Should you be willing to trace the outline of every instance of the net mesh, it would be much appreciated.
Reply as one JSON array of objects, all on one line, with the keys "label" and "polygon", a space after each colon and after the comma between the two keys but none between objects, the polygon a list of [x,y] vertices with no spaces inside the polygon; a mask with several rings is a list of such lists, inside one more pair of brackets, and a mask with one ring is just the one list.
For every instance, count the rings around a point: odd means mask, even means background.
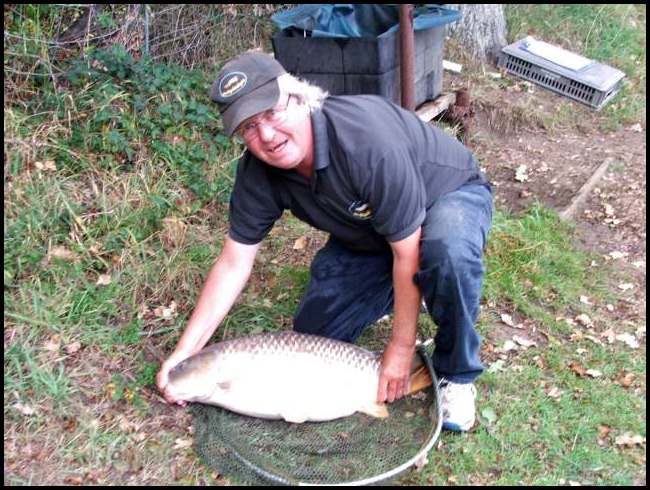
[{"label": "net mesh", "polygon": [[[334,484],[364,482],[369,479],[385,482],[401,473],[390,474],[423,451],[439,433],[439,410],[435,377],[433,386],[388,405],[390,416],[382,419],[359,413],[347,417],[325,422],[289,423],[282,420],[269,420],[246,416],[213,406],[198,404],[192,406],[197,451],[203,462],[236,485],[281,484]],[[429,356],[421,349],[430,370]]]}]

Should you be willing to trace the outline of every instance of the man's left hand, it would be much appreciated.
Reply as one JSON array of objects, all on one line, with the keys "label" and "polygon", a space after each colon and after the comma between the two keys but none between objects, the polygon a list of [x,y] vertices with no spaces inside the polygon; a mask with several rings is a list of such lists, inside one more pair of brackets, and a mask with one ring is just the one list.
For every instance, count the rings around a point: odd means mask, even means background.
[{"label": "man's left hand", "polygon": [[393,342],[389,342],[384,352],[380,370],[377,400],[379,404],[386,402],[390,403],[404,396],[408,390],[411,364],[415,351],[415,346],[400,345]]}]

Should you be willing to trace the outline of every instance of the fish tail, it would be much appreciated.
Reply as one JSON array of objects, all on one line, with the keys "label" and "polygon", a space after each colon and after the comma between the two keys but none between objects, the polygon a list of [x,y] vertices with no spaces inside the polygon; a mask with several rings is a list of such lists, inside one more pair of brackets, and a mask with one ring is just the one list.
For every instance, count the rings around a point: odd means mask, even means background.
[{"label": "fish tail", "polygon": [[410,376],[409,387],[407,393],[409,395],[428,387],[433,384],[431,376],[426,365],[421,365],[415,369]]}]

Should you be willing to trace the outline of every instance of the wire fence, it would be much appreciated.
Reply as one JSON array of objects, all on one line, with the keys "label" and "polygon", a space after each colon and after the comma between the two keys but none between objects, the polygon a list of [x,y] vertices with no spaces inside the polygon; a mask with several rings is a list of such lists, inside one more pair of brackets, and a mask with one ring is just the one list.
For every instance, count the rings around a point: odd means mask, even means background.
[{"label": "wire fence", "polygon": [[56,90],[59,77],[65,72],[65,61],[71,58],[84,57],[90,50],[117,44],[122,46],[136,59],[147,55],[157,62],[178,64],[191,68],[220,66],[224,61],[238,53],[251,49],[271,50],[270,38],[274,28],[270,19],[273,13],[286,7],[285,4],[10,4],[4,4],[4,74],[5,102],[31,96],[44,84],[53,84]]}]

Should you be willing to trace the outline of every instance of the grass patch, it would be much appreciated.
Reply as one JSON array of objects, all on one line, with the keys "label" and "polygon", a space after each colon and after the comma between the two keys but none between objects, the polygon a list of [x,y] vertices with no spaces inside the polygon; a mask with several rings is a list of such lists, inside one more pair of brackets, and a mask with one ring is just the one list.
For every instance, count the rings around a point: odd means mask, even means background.
[{"label": "grass patch", "polygon": [[571,240],[571,228],[560,220],[556,213],[537,204],[522,216],[512,216],[501,210],[496,211],[486,254],[485,267],[484,296],[488,302],[508,302],[527,316],[548,323],[554,323],[552,313],[580,303],[578,298],[588,290],[599,302],[609,299],[602,271],[589,266],[594,258],[567,245]]},{"label": "grass patch", "polygon": [[[429,467],[419,475],[413,475],[403,483],[440,485],[452,483],[463,485],[558,485],[574,482],[583,484],[634,484],[639,475],[636,462],[643,459],[644,448],[625,450],[613,444],[614,437],[626,432],[645,435],[644,401],[631,391],[613,383],[613,378],[606,377],[595,380],[576,377],[574,373],[538,368],[539,359],[557,355],[566,358],[569,350],[560,345],[550,345],[545,350],[517,355],[508,370],[482,375],[478,399],[479,415],[489,409],[496,413],[496,420],[490,422],[483,418],[482,425],[471,434],[443,434],[440,447],[429,457]],[[556,398],[548,397],[550,388],[558,388],[560,395]],[[614,429],[608,436],[602,437],[602,426]]]}]

